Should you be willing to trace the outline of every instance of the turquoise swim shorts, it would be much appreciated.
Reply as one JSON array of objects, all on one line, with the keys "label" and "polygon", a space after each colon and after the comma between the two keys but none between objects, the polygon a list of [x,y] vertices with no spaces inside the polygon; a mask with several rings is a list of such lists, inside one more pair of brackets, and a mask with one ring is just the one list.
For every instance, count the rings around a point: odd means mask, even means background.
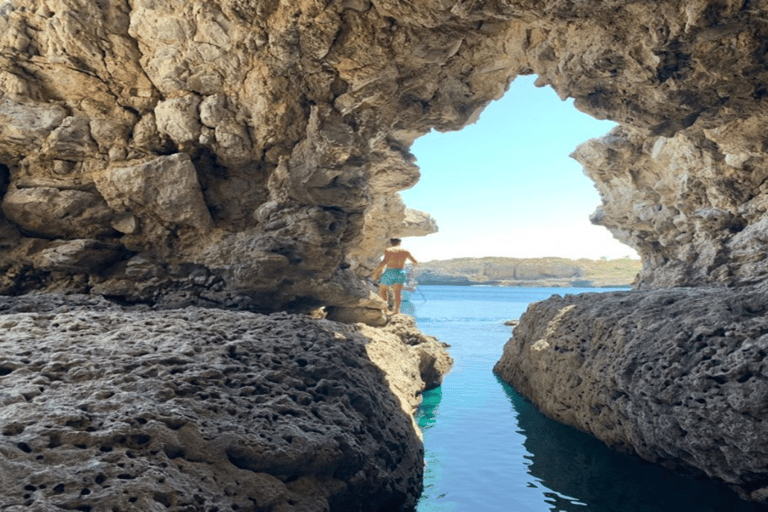
[{"label": "turquoise swim shorts", "polygon": [[389,286],[396,284],[404,284],[407,278],[407,273],[405,269],[386,269],[382,275],[380,279],[380,283],[384,285]]}]

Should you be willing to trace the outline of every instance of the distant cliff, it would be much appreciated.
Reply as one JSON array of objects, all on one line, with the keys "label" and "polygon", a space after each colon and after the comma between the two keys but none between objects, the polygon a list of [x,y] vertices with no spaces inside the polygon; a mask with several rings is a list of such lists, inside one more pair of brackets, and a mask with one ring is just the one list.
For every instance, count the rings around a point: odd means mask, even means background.
[{"label": "distant cliff", "polygon": [[479,284],[509,286],[573,286],[596,287],[630,286],[641,268],[641,261],[626,258],[611,260],[593,260],[585,259],[573,260],[562,258],[539,258],[529,259],[490,257],[483,258],[465,258],[431,261],[419,265],[417,272],[419,284],[460,285],[472,285]]}]

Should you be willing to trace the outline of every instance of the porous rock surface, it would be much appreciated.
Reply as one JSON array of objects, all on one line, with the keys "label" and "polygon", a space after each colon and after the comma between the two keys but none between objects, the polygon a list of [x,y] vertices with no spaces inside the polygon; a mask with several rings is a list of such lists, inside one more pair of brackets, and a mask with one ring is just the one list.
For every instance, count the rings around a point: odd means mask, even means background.
[{"label": "porous rock surface", "polygon": [[591,434],[610,446],[679,471],[712,477],[731,485],[742,497],[768,504],[768,364],[768,306],[765,286],[746,286],[726,293],[720,288],[693,288],[556,296],[528,307],[494,370],[550,417]]},{"label": "porous rock surface", "polygon": [[421,489],[423,450],[412,415],[418,402],[416,394],[438,384],[451,362],[442,344],[415,331],[413,321],[397,317],[387,329],[353,326],[282,313],[271,315],[197,308],[157,311],[144,307],[126,308],[83,296],[45,295],[0,300],[0,506],[3,510],[228,511],[383,511],[412,509]]}]

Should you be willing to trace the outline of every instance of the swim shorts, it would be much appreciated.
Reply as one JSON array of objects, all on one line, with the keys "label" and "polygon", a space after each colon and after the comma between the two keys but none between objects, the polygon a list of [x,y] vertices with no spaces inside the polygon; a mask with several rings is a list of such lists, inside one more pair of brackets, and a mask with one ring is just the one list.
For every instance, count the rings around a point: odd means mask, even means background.
[{"label": "swim shorts", "polygon": [[380,279],[380,283],[384,285],[389,286],[396,284],[404,284],[407,277],[407,273],[405,269],[386,269],[382,275]]}]

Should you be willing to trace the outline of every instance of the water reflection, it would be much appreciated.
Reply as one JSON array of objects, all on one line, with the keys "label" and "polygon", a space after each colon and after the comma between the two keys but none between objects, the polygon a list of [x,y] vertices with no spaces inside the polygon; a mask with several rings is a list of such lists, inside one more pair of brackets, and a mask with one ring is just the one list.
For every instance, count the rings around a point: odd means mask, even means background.
[{"label": "water reflection", "polygon": [[[441,481],[443,469],[440,463],[440,456],[436,450],[425,450],[424,486],[422,491],[421,500],[430,501],[428,500],[437,501],[445,497],[436,493],[435,483]],[[439,414],[439,408],[442,397],[442,388],[440,386],[422,394],[422,402],[419,407],[416,416],[419,427],[424,435],[435,425]]]},{"label": "water reflection", "polygon": [[525,438],[523,444],[529,455],[525,456],[528,473],[534,478],[530,485],[546,488],[543,493],[551,511],[564,512],[676,512],[680,510],[703,512],[767,512],[768,508],[742,500],[726,486],[710,480],[691,479],[612,450],[591,436],[548,419],[512,388],[498,379],[516,412],[519,431]]},{"label": "water reflection", "polygon": [[442,399],[442,387],[438,386],[438,387],[422,394],[422,402],[419,407],[417,417],[418,424],[422,431],[428,430],[430,428],[435,424],[439,411],[439,406]]}]

